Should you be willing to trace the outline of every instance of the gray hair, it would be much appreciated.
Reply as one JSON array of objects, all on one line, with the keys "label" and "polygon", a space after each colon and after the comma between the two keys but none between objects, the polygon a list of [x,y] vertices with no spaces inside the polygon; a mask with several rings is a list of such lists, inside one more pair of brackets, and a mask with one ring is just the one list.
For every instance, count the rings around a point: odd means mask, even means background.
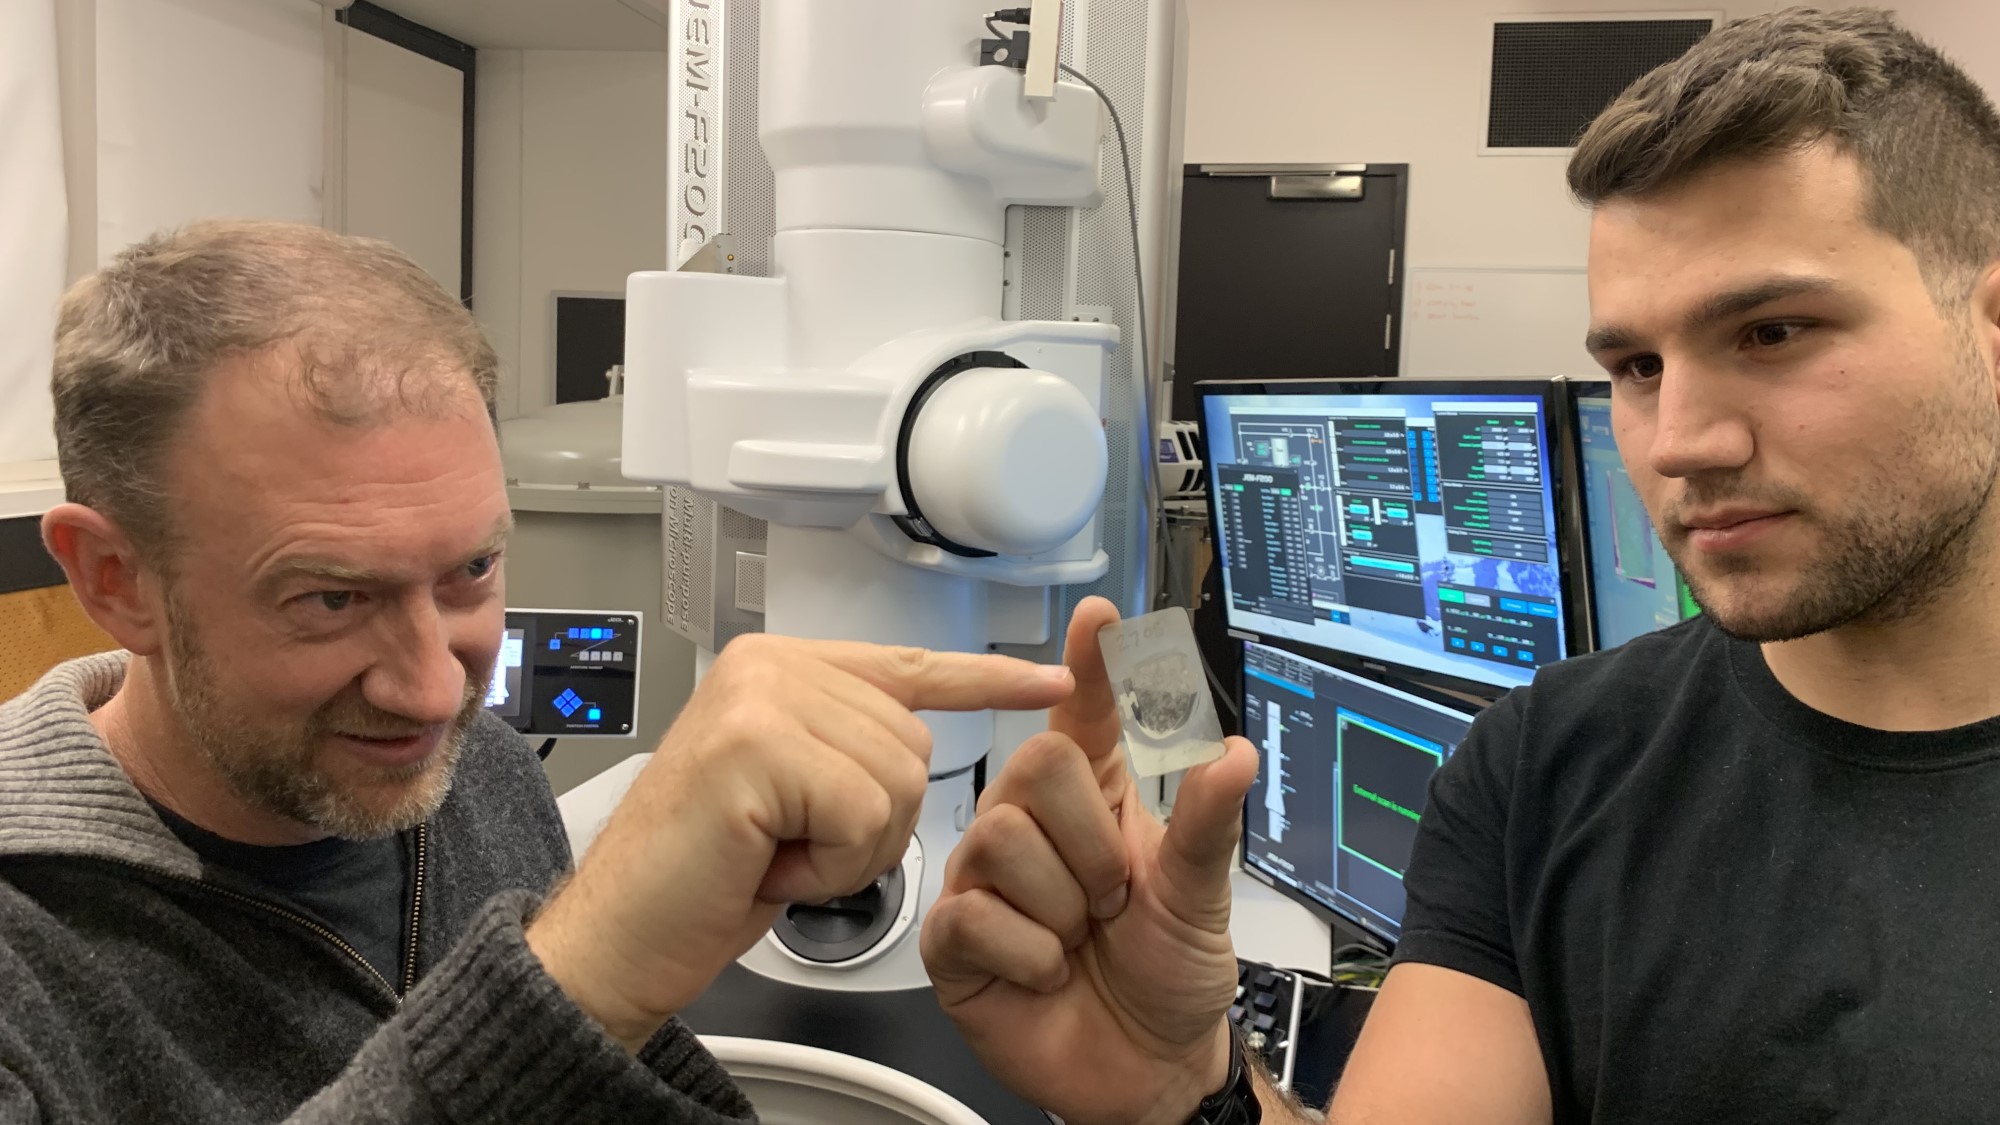
[{"label": "gray hair", "polygon": [[378,240],[347,236],[309,225],[264,221],[202,221],[156,235],[124,250],[108,266],[72,286],[60,305],[52,380],[59,465],[69,500],[95,508],[116,521],[150,563],[166,566],[175,541],[165,484],[166,451],[210,373],[226,360],[284,349],[296,353],[295,388],[320,416],[347,426],[365,424],[389,408],[433,412],[456,391],[476,389],[490,419],[495,417],[498,360],[468,310],[401,252]]}]

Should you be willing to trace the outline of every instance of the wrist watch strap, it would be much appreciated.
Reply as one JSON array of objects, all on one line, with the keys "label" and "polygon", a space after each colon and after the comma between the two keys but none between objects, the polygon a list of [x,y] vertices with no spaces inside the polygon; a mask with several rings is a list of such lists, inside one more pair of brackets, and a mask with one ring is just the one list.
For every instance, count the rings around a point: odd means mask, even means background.
[{"label": "wrist watch strap", "polygon": [[1250,1069],[1241,1041],[1232,1027],[1230,1035],[1230,1058],[1227,1076],[1223,1085],[1217,1092],[1202,1100],[1186,1125],[1262,1125],[1262,1109],[1257,1097]]}]

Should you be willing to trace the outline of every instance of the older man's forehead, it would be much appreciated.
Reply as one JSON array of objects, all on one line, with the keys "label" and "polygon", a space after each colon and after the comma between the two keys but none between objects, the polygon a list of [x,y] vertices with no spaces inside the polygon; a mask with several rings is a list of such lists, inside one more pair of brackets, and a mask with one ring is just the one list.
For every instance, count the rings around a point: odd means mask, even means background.
[{"label": "older man's forehead", "polygon": [[291,394],[262,357],[243,357],[217,370],[178,436],[169,461],[169,498],[200,534],[262,541],[251,548],[268,556],[283,547],[272,539],[296,540],[314,556],[335,556],[324,544],[347,540],[402,552],[416,565],[472,550],[507,520],[506,494],[496,438],[477,396],[441,415],[397,414],[358,424],[328,418]]}]

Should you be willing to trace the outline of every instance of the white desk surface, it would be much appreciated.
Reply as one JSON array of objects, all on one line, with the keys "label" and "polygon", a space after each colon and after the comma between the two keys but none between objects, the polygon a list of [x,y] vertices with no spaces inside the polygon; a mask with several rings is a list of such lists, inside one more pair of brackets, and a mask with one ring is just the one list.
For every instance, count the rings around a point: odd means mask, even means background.
[{"label": "white desk surface", "polygon": [[[1244,875],[1240,869],[1231,875],[1234,898],[1231,922],[1232,940],[1238,957],[1289,968],[1303,968],[1326,974],[1330,967],[1333,937],[1326,923],[1275,890]],[[637,754],[616,764],[557,799],[575,856],[581,857],[651,754]]]}]

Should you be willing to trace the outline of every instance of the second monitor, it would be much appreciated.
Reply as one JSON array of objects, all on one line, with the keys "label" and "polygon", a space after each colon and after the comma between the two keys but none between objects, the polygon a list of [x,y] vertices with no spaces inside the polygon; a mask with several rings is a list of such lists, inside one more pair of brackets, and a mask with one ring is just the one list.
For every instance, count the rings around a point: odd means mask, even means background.
[{"label": "second monitor", "polygon": [[1700,610],[1665,549],[1625,469],[1612,430],[1610,384],[1604,381],[1572,382],[1583,482],[1585,539],[1589,563],[1591,616],[1596,650],[1618,647],[1638,636],[1698,615]]},{"label": "second monitor", "polygon": [[1468,733],[1471,715],[1274,648],[1246,642],[1243,697],[1245,733],[1259,749],[1259,773],[1246,799],[1243,854],[1245,869],[1312,905],[1342,916],[1388,943],[1400,939],[1405,900],[1403,878],[1426,806],[1429,781]]},{"label": "second monitor", "polygon": [[1212,507],[1230,627],[1263,638],[1277,638],[1503,690],[1529,682],[1536,668],[1570,655],[1558,494],[1561,458],[1553,454],[1557,401],[1553,382],[1517,380],[1445,381],[1395,380],[1199,384]]}]

